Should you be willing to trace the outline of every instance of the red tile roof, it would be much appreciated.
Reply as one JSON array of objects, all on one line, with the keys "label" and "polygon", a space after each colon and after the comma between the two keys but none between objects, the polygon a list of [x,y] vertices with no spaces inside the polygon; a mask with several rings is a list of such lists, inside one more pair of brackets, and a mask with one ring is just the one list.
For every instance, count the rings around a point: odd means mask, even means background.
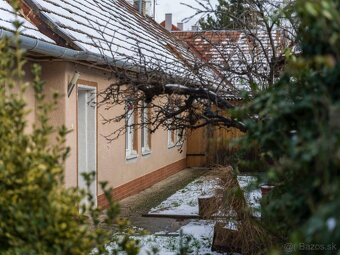
[{"label": "red tile roof", "polygon": [[[243,87],[245,83],[254,82],[259,82],[261,85],[265,78],[269,76],[269,65],[272,60],[273,53],[273,49],[270,38],[266,31],[262,30],[254,31],[250,33],[246,31],[229,30],[227,31],[180,31],[172,32],[176,37],[186,42],[198,52],[202,56],[204,60],[211,64],[211,68],[214,68],[228,79],[231,84],[236,84],[236,87]],[[274,30],[271,35],[276,53],[280,55],[287,46],[288,41],[280,30]],[[251,81],[247,76],[252,71],[255,79]]]},{"label": "red tile roof", "polygon": [[[171,32],[172,31],[180,31],[178,27],[172,24]],[[162,21],[160,24],[161,26],[165,28],[165,21]]]},{"label": "red tile roof", "polygon": [[[257,31],[252,35],[243,31],[230,30],[226,31],[221,31],[176,31],[172,32],[177,38],[187,42],[190,46],[195,48],[207,61],[215,60],[222,57],[228,52],[225,51],[231,51],[233,47],[238,47],[248,54],[252,51],[256,43],[254,37],[254,35],[263,46],[263,50],[267,49],[269,53],[271,47],[267,33],[264,31]],[[274,43],[276,48],[280,50],[284,47],[284,38],[280,31],[273,31]],[[218,50],[225,50],[222,52]]]},{"label": "red tile roof", "polygon": [[177,31],[172,33],[178,38],[186,42],[191,46],[195,48],[204,58],[209,61],[213,60],[217,58],[221,58],[221,53],[217,52],[215,49],[222,46],[227,44],[228,42],[233,44],[237,42],[240,38],[241,32],[239,31],[197,31],[199,32],[193,31]]}]

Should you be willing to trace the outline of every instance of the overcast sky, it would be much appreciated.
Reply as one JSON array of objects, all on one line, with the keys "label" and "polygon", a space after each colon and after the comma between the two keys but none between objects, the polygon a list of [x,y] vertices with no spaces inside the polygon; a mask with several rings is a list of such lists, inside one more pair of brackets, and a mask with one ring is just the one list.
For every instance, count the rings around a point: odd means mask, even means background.
[{"label": "overcast sky", "polygon": [[[177,25],[177,22],[181,22],[184,19],[189,17],[195,13],[196,12],[192,9],[188,7],[180,4],[184,2],[188,4],[195,5],[197,6],[197,3],[195,3],[195,0],[156,0],[156,21],[159,22],[163,21],[165,18],[165,14],[168,13],[172,13],[173,15],[173,24]],[[199,17],[195,17],[196,18],[191,20],[187,23],[183,25],[185,30],[189,30],[197,21]],[[212,3],[217,2],[217,0],[212,0]]]}]

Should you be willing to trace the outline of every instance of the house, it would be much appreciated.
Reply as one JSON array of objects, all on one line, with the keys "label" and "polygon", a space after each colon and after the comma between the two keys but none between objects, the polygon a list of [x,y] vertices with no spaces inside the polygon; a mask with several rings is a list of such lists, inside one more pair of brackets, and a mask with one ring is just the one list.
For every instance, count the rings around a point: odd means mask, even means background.
[{"label": "house", "polygon": [[[98,183],[106,180],[113,189],[112,196],[119,200],[136,193],[171,175],[183,170],[186,166],[186,143],[181,152],[175,145],[176,137],[166,130],[159,130],[151,135],[148,131],[130,129],[110,144],[104,136],[110,134],[119,127],[117,123],[102,124],[101,116],[107,116],[124,111],[124,105],[119,105],[107,110],[88,103],[97,99],[93,95],[106,88],[112,81],[110,63],[123,70],[135,65],[143,54],[148,65],[156,65],[161,63],[168,72],[189,74],[192,70],[186,65],[187,61],[179,61],[178,58],[195,59],[197,54],[191,51],[187,44],[177,39],[151,19],[143,16],[131,5],[123,0],[110,1],[82,0],[21,0],[20,15],[16,13],[7,1],[0,0],[0,38],[13,36],[13,27],[11,22],[17,18],[23,23],[21,34],[22,47],[26,49],[28,57],[26,81],[32,80],[29,70],[33,63],[39,63],[42,67],[42,78],[46,83],[46,94],[49,98],[55,90],[61,95],[57,108],[50,117],[51,123],[56,126],[64,125],[71,131],[67,138],[67,144],[71,149],[71,156],[66,160],[65,173],[65,187],[84,187],[84,182],[81,177],[82,172],[95,171],[97,180],[91,188],[99,207],[105,207],[107,203]],[[26,95],[29,108],[33,109],[28,117],[28,121],[31,125],[35,120],[35,100],[32,88],[29,88]],[[130,118],[125,121],[143,121]]]}]

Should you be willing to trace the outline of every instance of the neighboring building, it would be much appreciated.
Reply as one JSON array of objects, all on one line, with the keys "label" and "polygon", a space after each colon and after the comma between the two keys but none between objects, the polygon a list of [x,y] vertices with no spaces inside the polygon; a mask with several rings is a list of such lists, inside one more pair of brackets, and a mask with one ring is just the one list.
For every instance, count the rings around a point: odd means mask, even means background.
[{"label": "neighboring building", "polygon": [[[210,64],[210,68],[214,69],[220,73],[230,84],[234,84],[236,89],[250,89],[249,84],[268,84],[269,77],[273,76],[278,77],[283,65],[284,53],[287,48],[292,48],[292,42],[283,30],[272,30],[270,34],[266,31],[261,29],[251,31],[233,30],[199,31],[174,31],[172,32],[177,38],[186,42],[191,47],[197,51],[201,56],[203,60]],[[273,53],[275,52],[275,59]],[[273,74],[270,72],[274,70]]]},{"label": "neighboring building", "polygon": [[[151,135],[145,130],[127,130],[127,134],[110,143],[104,137],[118,128],[118,124],[102,124],[101,116],[108,116],[124,110],[124,106],[117,106],[110,110],[87,104],[93,97],[93,93],[105,89],[110,83],[110,70],[106,69],[110,62],[123,69],[136,63],[139,59],[138,54],[142,53],[150,65],[162,63],[169,72],[191,73],[182,58],[196,58],[185,43],[178,40],[151,19],[139,14],[137,10],[123,0],[103,0],[99,2],[94,0],[26,0],[22,0],[20,19],[24,23],[21,33],[22,47],[28,50],[28,58],[27,71],[33,63],[39,63],[42,67],[42,79],[46,81],[46,93],[49,98],[55,90],[61,95],[56,111],[51,114],[51,123],[56,126],[65,125],[71,132],[67,137],[67,144],[71,149],[71,154],[66,163],[65,172],[65,187],[85,187],[80,174],[85,171],[95,171],[97,180],[93,187],[93,194],[97,197],[98,205],[102,207],[106,205],[103,193],[98,186],[99,181],[107,181],[113,188],[112,196],[116,199],[121,199],[136,193],[181,170],[186,167],[186,143],[181,152],[173,145],[177,137],[164,130],[159,130]],[[0,38],[7,36],[11,37],[13,28],[11,23],[15,18],[15,13],[6,1],[0,0]],[[35,109],[35,101],[33,89],[29,88],[27,92],[27,101],[30,108]],[[36,117],[34,109],[28,117],[30,125],[34,123]],[[33,80],[28,70],[26,80]],[[126,121],[143,121],[130,118]]]}]

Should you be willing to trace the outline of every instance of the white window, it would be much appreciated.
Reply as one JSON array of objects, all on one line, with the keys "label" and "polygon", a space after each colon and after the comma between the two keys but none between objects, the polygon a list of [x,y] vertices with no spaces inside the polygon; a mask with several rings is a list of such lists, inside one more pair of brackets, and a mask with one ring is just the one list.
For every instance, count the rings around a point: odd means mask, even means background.
[{"label": "white window", "polygon": [[126,159],[132,159],[137,157],[138,155],[135,142],[136,137],[135,136],[137,135],[134,124],[135,124],[135,112],[133,106],[129,104],[127,104],[127,107],[129,107],[127,114],[126,121]]},{"label": "white window", "polygon": [[176,134],[175,130],[168,130],[168,148],[172,148],[174,147],[176,143],[175,138],[176,138]]},{"label": "white window", "polygon": [[141,115],[142,121],[141,137],[142,151],[142,155],[147,155],[151,153],[151,135],[149,125],[150,110],[145,103],[142,110],[142,117]]}]

